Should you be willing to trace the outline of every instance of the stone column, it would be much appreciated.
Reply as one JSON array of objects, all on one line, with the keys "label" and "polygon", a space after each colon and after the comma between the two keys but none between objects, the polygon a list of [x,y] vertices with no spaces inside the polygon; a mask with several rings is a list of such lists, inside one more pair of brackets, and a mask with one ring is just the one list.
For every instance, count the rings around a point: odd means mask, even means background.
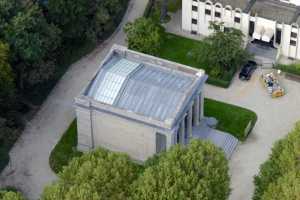
[{"label": "stone column", "polygon": [[183,118],[182,122],[180,124],[179,138],[179,142],[182,144],[185,144],[185,118]]},{"label": "stone column", "polygon": [[203,90],[199,95],[199,99],[200,103],[199,101],[200,107],[200,120],[199,121],[203,119],[204,115],[204,97]]},{"label": "stone column", "polygon": [[198,126],[200,121],[200,98],[199,100],[200,96],[197,95],[194,102],[193,111],[193,126]]},{"label": "stone column", "polygon": [[192,130],[193,122],[192,124],[193,116],[193,112],[192,107],[191,107],[188,112],[187,124],[188,122],[187,128],[188,138],[191,139],[192,137]]}]

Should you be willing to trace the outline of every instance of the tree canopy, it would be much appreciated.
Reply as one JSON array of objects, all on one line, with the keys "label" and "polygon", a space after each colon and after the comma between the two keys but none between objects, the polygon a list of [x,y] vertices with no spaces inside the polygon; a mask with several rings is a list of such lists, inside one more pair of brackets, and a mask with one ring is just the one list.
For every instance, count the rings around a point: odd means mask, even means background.
[{"label": "tree canopy", "polygon": [[243,47],[243,33],[239,30],[233,28],[229,28],[223,27],[222,23],[211,22],[210,29],[214,32],[203,40],[204,44],[195,50],[195,56],[199,63],[209,63],[210,66],[204,66],[212,76],[216,77],[221,76],[224,71],[236,70],[249,56],[247,52]]},{"label": "tree canopy", "polygon": [[[272,152],[269,159],[262,165],[260,169],[260,173],[255,178],[255,193],[253,199],[256,200],[269,199],[273,198],[268,198],[273,190],[285,190],[285,192],[290,192],[294,190],[293,185],[299,184],[299,173],[293,174],[295,172],[299,172],[300,170],[299,160],[300,154],[300,121],[296,125],[294,130],[290,132],[286,138],[279,141],[273,146]],[[266,198],[262,198],[265,193],[269,193],[265,195]],[[290,171],[292,174],[287,175]],[[292,180],[294,176],[295,180]],[[289,199],[292,200],[297,200],[295,199]]]},{"label": "tree canopy", "polygon": [[144,53],[155,55],[157,54],[163,42],[164,30],[162,27],[150,19],[142,18],[137,18],[133,23],[129,23],[125,26],[124,30],[127,36],[128,47],[131,49]]},{"label": "tree canopy", "polygon": [[123,200],[128,198],[129,194],[129,186],[136,177],[137,179],[139,166],[131,162],[128,156],[122,154],[109,152],[107,151],[98,149],[94,152],[86,154],[79,158],[75,158],[59,175],[59,180],[53,185],[46,188],[42,196],[42,200],[80,200],[84,199],[95,200],[108,200],[112,199],[117,200]]},{"label": "tree canopy", "polygon": [[0,191],[0,200],[25,200],[20,193],[16,192],[8,191],[3,190],[5,191]]},{"label": "tree canopy", "polygon": [[212,144],[210,143],[198,140],[194,140],[186,147],[178,145],[173,147],[166,153],[164,153],[158,157],[158,163],[150,165],[132,186],[132,199],[140,200],[144,199],[155,200],[165,199],[166,200],[195,199],[224,200],[228,198],[230,190],[229,189],[229,178],[227,161],[223,153]]}]

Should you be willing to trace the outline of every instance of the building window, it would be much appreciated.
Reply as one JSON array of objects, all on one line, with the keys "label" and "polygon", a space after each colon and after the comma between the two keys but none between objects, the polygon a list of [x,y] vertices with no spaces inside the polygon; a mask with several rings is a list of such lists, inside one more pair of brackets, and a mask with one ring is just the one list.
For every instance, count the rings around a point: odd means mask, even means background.
[{"label": "building window", "polygon": [[205,15],[211,15],[211,10],[209,9],[205,9]]},{"label": "building window", "polygon": [[198,0],[193,0],[194,2],[198,2]]},{"label": "building window", "polygon": [[228,27],[224,27],[224,32],[227,33],[225,32],[230,32],[230,28]]},{"label": "building window", "polygon": [[234,17],[234,22],[236,23],[240,23],[241,20],[240,17]]},{"label": "building window", "polygon": [[192,7],[192,11],[198,11],[198,7],[193,5]]},{"label": "building window", "polygon": [[276,29],[276,42],[277,44],[281,44],[281,37],[282,33],[281,29]]},{"label": "building window", "polygon": [[215,12],[215,17],[220,18],[221,17],[221,13],[219,12]]},{"label": "building window", "polygon": [[291,32],[291,37],[293,38],[297,38],[297,33],[293,32]]},{"label": "building window", "polygon": [[192,19],[192,24],[197,24],[197,19]]},{"label": "building window", "polygon": [[191,34],[196,35],[197,33],[198,32],[193,30],[192,29]]},{"label": "building window", "polygon": [[290,45],[292,46],[296,46],[297,42],[294,40],[290,40]]},{"label": "building window", "polygon": [[215,5],[216,8],[221,8],[221,6],[219,5]]},{"label": "building window", "polygon": [[227,11],[231,11],[231,8],[230,7],[226,7],[225,10]]}]

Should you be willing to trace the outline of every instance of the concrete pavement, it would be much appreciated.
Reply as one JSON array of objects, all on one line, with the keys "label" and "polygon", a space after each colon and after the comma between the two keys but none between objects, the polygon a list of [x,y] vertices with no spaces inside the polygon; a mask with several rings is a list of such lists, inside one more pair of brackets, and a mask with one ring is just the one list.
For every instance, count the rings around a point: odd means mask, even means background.
[{"label": "concrete pavement", "polygon": [[258,116],[258,120],[256,125],[252,132],[244,143],[240,144],[231,158],[230,163],[231,184],[232,192],[229,200],[251,200],[254,188],[253,180],[253,176],[259,172],[259,167],[268,157],[274,142],[284,137],[293,127],[296,121],[300,120],[300,83],[284,79],[281,81],[287,92],[286,96],[276,99],[272,99],[267,93],[266,88],[263,87],[259,79],[261,71],[257,70],[250,82],[242,82],[236,77],[231,87],[227,89],[218,88],[210,85],[206,85],[206,96],[215,99],[227,102],[247,108],[248,108],[256,112]]},{"label": "concrete pavement", "polygon": [[13,186],[24,192],[25,196],[32,200],[38,199],[45,186],[55,180],[56,176],[51,170],[48,163],[49,156],[51,151],[59,140],[62,134],[73,120],[75,116],[73,105],[73,100],[87,84],[92,78],[94,74],[97,70],[100,63],[111,47],[115,43],[125,45],[125,35],[122,29],[123,25],[129,21],[132,21],[136,18],[142,16],[148,0],[131,0],[127,12],[124,17],[120,27],[108,40],[99,46],[91,53],[72,65],[53,90],[36,115],[33,120],[28,123],[22,135],[14,146],[10,153],[11,160],[8,167],[4,170],[0,177],[0,187],[7,186]]}]

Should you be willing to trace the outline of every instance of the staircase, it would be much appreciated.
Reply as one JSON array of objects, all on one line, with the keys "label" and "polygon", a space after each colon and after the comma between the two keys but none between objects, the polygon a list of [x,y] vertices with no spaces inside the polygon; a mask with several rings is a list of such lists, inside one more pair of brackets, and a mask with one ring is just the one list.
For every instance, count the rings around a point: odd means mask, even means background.
[{"label": "staircase", "polygon": [[193,127],[193,137],[197,139],[201,139],[210,141],[211,142],[223,150],[228,160],[229,159],[230,159],[236,148],[239,143],[238,139],[237,139],[233,136],[227,133],[208,127],[205,123],[201,123],[199,126],[195,127]]}]

